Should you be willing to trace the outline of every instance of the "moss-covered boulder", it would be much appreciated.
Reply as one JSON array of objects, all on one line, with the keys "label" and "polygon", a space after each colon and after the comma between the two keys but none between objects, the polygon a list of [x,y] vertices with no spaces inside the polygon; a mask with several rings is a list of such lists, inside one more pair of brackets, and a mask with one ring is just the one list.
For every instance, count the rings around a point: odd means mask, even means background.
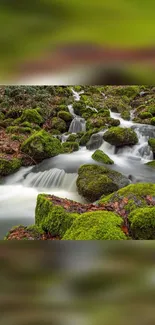
[{"label": "moss-covered boulder", "polygon": [[62,118],[58,117],[54,117],[53,119],[52,117],[51,124],[51,125],[53,129],[57,129],[58,130],[62,133],[66,131],[67,131],[67,125],[66,123]]},{"label": "moss-covered boulder", "polygon": [[93,128],[95,129],[92,129],[84,133],[80,140],[80,142],[79,142],[81,146],[85,146],[88,142],[93,134],[97,133],[98,132],[98,128]]},{"label": "moss-covered boulder", "polygon": [[103,211],[98,211],[96,212],[88,212],[78,216],[74,221],[71,226],[66,232],[63,238],[65,240],[124,240],[128,238],[126,236],[121,229],[121,227],[123,223],[123,219],[117,215],[111,212]]},{"label": "moss-covered boulder", "polygon": [[47,195],[43,194],[39,194],[37,198],[37,202],[35,212],[35,224],[40,227],[46,232],[50,232],[52,236],[56,236],[58,235],[62,237],[65,233],[71,226],[77,215],[76,213],[70,213],[66,212],[64,208],[61,206],[54,205],[51,198]]},{"label": "moss-covered boulder", "polygon": [[11,174],[18,170],[21,166],[21,160],[16,158],[11,158],[9,159],[2,156],[0,156],[0,176],[6,176]]},{"label": "moss-covered boulder", "polygon": [[109,118],[108,117],[106,124],[107,122],[107,124],[109,127],[114,126],[119,126],[120,124],[120,120],[119,119]]},{"label": "moss-covered boulder", "polygon": [[24,134],[28,133],[29,134],[33,132],[33,129],[29,127],[19,126],[11,126],[7,127],[6,131],[7,133],[16,134]]},{"label": "moss-covered boulder", "polygon": [[150,124],[155,126],[155,117],[152,117],[150,121]]},{"label": "moss-covered boulder", "polygon": [[146,111],[142,112],[137,116],[141,119],[145,119],[152,118],[152,114],[150,112]]},{"label": "moss-covered boulder", "polygon": [[77,134],[70,134],[66,141],[67,142],[77,142],[79,137]]},{"label": "moss-covered boulder", "polygon": [[155,153],[155,138],[150,138],[148,141],[149,146],[150,146],[153,153],[154,155]]},{"label": "moss-covered boulder", "polygon": [[79,194],[83,196],[84,198],[90,202],[93,202],[100,198],[102,195],[106,195],[118,190],[120,188],[129,184],[129,180],[126,177],[119,173],[111,170],[102,166],[94,165],[84,165],[80,167],[78,171],[77,186]]},{"label": "moss-covered boulder", "polygon": [[78,151],[79,149],[79,144],[76,142],[64,142],[66,143],[62,143],[63,154],[64,153],[72,153],[74,151]]},{"label": "moss-covered boulder", "polygon": [[24,110],[23,111],[23,112],[20,118],[21,120],[21,122],[29,122],[41,125],[43,123],[43,119],[41,115],[39,113],[37,109],[26,109]]},{"label": "moss-covered boulder", "polygon": [[154,240],[155,238],[155,207],[147,207],[143,208],[136,209],[132,212],[130,213],[128,217],[130,222],[130,226],[132,234],[132,236],[134,239],[143,240]]},{"label": "moss-covered boulder", "polygon": [[34,160],[38,162],[43,160],[44,159],[48,158],[53,157],[61,153],[62,153],[62,149],[61,142],[57,139],[51,136],[50,134],[43,130],[36,132],[25,141],[23,143],[21,147],[21,151],[26,154],[33,158]]},{"label": "moss-covered boulder", "polygon": [[103,151],[98,149],[98,150],[95,151],[92,156],[92,159],[99,162],[106,164],[114,164],[114,161],[113,160],[109,158],[110,157],[103,152]]},{"label": "moss-covered boulder", "polygon": [[121,114],[121,116],[124,120],[128,120],[129,122],[130,118],[130,111],[125,110],[125,112],[124,110]]},{"label": "moss-covered boulder", "polygon": [[4,120],[5,119],[5,115],[1,112],[0,113],[0,121]]},{"label": "moss-covered boulder", "polygon": [[130,128],[114,127],[112,127],[104,133],[103,138],[104,140],[112,145],[116,146],[117,147],[121,147],[127,145],[134,145],[138,143],[138,139],[137,135],[134,130],[133,130]]},{"label": "moss-covered boulder", "polygon": [[117,192],[102,198],[99,202],[100,203],[102,204],[107,203],[113,203],[118,202],[118,204],[125,202],[124,208],[127,214],[131,212],[138,208],[147,207],[149,203],[150,205],[150,200],[146,199],[151,196],[155,198],[155,184],[149,183],[139,183],[135,184],[131,184],[123,188],[118,190]]},{"label": "moss-covered boulder", "polygon": [[69,122],[72,121],[73,117],[72,116],[69,112],[63,111],[59,111],[58,113],[58,117],[65,121],[65,122]]}]

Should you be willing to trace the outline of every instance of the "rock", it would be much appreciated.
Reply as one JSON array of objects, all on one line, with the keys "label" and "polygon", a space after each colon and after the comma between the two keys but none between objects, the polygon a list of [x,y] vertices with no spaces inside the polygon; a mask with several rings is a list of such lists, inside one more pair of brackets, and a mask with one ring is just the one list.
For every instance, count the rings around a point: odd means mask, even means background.
[{"label": "rock", "polygon": [[102,145],[103,141],[103,135],[99,134],[93,134],[90,139],[86,145],[86,147],[88,150],[92,150],[97,149]]},{"label": "rock", "polygon": [[6,176],[11,174],[18,170],[21,166],[21,160],[16,158],[4,158],[3,156],[1,157],[0,158],[0,176]]},{"label": "rock", "polygon": [[62,148],[64,153],[72,153],[74,151],[78,151],[79,149],[79,144],[76,142],[66,142],[62,144]]},{"label": "rock", "polygon": [[21,151],[26,154],[32,158],[37,162],[41,162],[44,159],[48,158],[53,157],[61,153],[62,153],[62,149],[61,142],[57,139],[51,136],[50,134],[43,130],[36,132],[32,135],[26,140],[23,143],[21,147]]},{"label": "rock", "polygon": [[66,122],[71,122],[73,118],[71,114],[69,112],[63,111],[59,111],[58,113],[58,117],[65,121]]},{"label": "rock", "polygon": [[128,218],[130,222],[131,225],[130,225],[133,238],[135,239],[142,240],[154,240],[155,238],[155,207],[144,207],[146,208],[142,208],[136,209],[132,212],[129,214]]},{"label": "rock", "polygon": [[126,235],[124,233],[121,229],[123,222],[122,218],[120,217],[116,214],[112,212],[102,211],[99,211],[95,212],[90,212],[77,216],[72,225],[66,232],[63,238],[65,240],[123,240],[127,239]]},{"label": "rock", "polygon": [[77,186],[79,194],[83,196],[84,198],[90,202],[93,202],[100,198],[102,195],[106,195],[118,190],[120,188],[128,185],[129,181],[126,177],[119,173],[111,170],[102,166],[94,165],[84,165],[80,167],[78,171]]},{"label": "rock", "polygon": [[109,130],[104,133],[103,138],[104,140],[112,145],[116,146],[117,147],[121,147],[127,145],[134,145],[138,143],[138,138],[136,133],[130,128],[115,127],[111,127]]},{"label": "rock", "polygon": [[106,164],[114,164],[114,161],[109,158],[108,155],[107,155],[101,150],[97,150],[93,153],[92,158],[93,160]]}]

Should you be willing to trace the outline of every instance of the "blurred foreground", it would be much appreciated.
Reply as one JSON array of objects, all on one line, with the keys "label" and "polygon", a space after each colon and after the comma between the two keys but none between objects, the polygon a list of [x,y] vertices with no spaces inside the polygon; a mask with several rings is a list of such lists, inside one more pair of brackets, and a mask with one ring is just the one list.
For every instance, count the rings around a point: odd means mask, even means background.
[{"label": "blurred foreground", "polygon": [[70,243],[64,242],[43,243],[37,242],[32,244],[11,242],[1,243],[0,254],[1,270],[0,287],[1,285],[0,300],[0,313],[1,325],[28,324],[32,325],[49,324],[83,324],[98,325],[102,324],[117,325],[128,325],[132,324],[139,325],[154,325],[155,321],[154,307],[155,299],[155,279],[154,256],[155,244],[153,241],[133,242],[111,242],[102,243],[94,242],[81,243],[74,242]]},{"label": "blurred foreground", "polygon": [[0,84],[49,84],[53,85],[78,84],[153,84],[155,79],[154,75],[155,63],[155,46],[154,42],[155,24],[154,15],[155,3],[151,0],[146,1],[142,0],[123,0],[107,2],[102,0],[92,0],[65,2],[62,0],[43,0],[33,2],[29,0],[17,1],[19,0],[1,0],[0,7],[0,19],[1,23],[0,40],[1,45],[0,50]]}]

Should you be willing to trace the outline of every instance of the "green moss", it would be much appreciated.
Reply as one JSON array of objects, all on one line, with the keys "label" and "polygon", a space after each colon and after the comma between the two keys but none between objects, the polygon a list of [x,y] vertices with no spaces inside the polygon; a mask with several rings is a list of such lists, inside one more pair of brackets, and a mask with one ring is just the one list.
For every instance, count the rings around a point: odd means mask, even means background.
[{"label": "green moss", "polygon": [[28,109],[24,110],[21,116],[21,121],[24,122],[30,122],[41,125],[43,123],[43,119],[41,115],[39,113],[37,109]]},{"label": "green moss", "polygon": [[92,159],[99,162],[106,164],[114,164],[114,161],[109,158],[108,155],[106,155],[103,151],[98,149],[98,150],[95,151],[92,156]]},{"label": "green moss", "polygon": [[50,129],[50,134],[53,135],[61,135],[61,132],[60,131],[56,129],[52,129],[51,131]]},{"label": "green moss", "polygon": [[35,221],[36,225],[40,227],[46,232],[50,232],[52,236],[54,236],[58,235],[62,237],[65,233],[71,226],[73,222],[77,216],[77,214],[73,213],[67,213],[63,207],[53,205],[52,200],[48,199],[48,195],[43,194],[39,194],[37,198],[37,203],[35,213]]},{"label": "green moss", "polygon": [[66,153],[70,153],[74,151],[78,151],[79,149],[79,144],[76,142],[64,142],[66,143],[62,143],[63,152]]},{"label": "green moss", "polygon": [[153,117],[151,116],[153,115],[149,112],[145,111],[146,112],[142,112],[137,116],[141,119],[145,119]]},{"label": "green moss", "polygon": [[67,140],[65,141],[68,142],[76,142],[78,138],[78,135],[76,134],[70,134]]},{"label": "green moss", "polygon": [[65,132],[67,130],[67,126],[65,121],[62,119],[58,117],[54,117],[54,119],[53,117],[51,121],[52,125],[52,128],[59,130],[61,132]]},{"label": "green moss", "polygon": [[58,113],[58,117],[65,121],[65,122],[69,122],[72,121],[73,117],[72,116],[69,112],[63,111],[59,111]]},{"label": "green moss", "polygon": [[150,120],[151,124],[151,125],[155,125],[155,117],[151,118],[151,122]]},{"label": "green moss", "polygon": [[155,116],[155,106],[151,107],[149,107],[148,110],[152,115],[153,116]]},{"label": "green moss", "polygon": [[127,238],[121,229],[123,222],[122,218],[115,214],[111,212],[103,211],[99,211],[97,212],[91,212],[85,213],[77,217],[70,228],[66,233],[63,238],[65,240],[123,240],[127,239]]},{"label": "green moss", "polygon": [[155,138],[150,138],[148,141],[148,143],[151,148],[153,153],[155,153]]},{"label": "green moss", "polygon": [[110,111],[107,109],[103,109],[105,108],[99,110],[99,115],[101,115],[103,117],[110,117]]},{"label": "green moss", "polygon": [[76,85],[75,87],[74,85],[74,89],[76,92],[80,92],[82,89],[82,87],[78,85]]},{"label": "green moss", "polygon": [[107,124],[111,127],[112,126],[119,126],[120,124],[120,120],[119,119],[110,118],[107,120]]},{"label": "green moss", "polygon": [[0,121],[4,120],[5,119],[5,115],[1,112],[0,113]]},{"label": "green moss", "polygon": [[112,111],[120,113],[126,110],[130,110],[131,108],[131,106],[130,106],[125,102],[121,99],[116,97],[108,97],[104,102],[105,106]]},{"label": "green moss", "polygon": [[129,128],[115,127],[111,127],[109,130],[104,133],[103,138],[104,140],[112,145],[116,145],[114,146],[119,147],[126,145],[136,145],[134,144],[138,143],[138,139],[137,135],[134,130],[133,130]]},{"label": "green moss", "polygon": [[154,160],[152,161],[151,161],[147,163],[144,164],[153,168],[155,168],[155,160]]},{"label": "green moss", "polygon": [[135,184],[132,184],[127,186],[123,188],[118,190],[117,192],[102,198],[101,199],[99,202],[100,203],[107,203],[120,202],[125,198],[129,201],[125,204],[124,208],[128,213],[136,209],[137,208],[146,207],[147,205],[147,203],[145,199],[147,195],[151,196],[155,196],[155,184],[149,183],[139,183]]},{"label": "green moss", "polygon": [[124,111],[121,113],[121,117],[125,120],[130,120],[130,112],[128,111]]},{"label": "green moss", "polygon": [[51,136],[50,134],[43,130],[36,132],[25,141],[24,142],[21,147],[21,151],[24,153],[28,154],[29,156],[33,158],[37,161],[41,161],[44,159],[48,158],[53,157],[61,153],[62,153],[62,149],[61,142],[57,139]]},{"label": "green moss", "polygon": [[33,225],[31,225],[27,227],[27,231],[32,233],[32,236],[36,237],[40,235],[44,234],[44,231],[41,226]]},{"label": "green moss", "polygon": [[94,134],[98,132],[98,130],[99,129],[95,128],[93,129],[92,129],[84,133],[80,140],[80,142],[79,142],[81,146],[85,146],[90,139],[93,133]]},{"label": "green moss", "polygon": [[14,119],[12,118],[7,118],[9,119],[1,120],[0,121],[0,126],[5,128],[13,124],[14,123]]},{"label": "green moss", "polygon": [[100,198],[102,194],[106,195],[113,192],[118,190],[119,187],[125,186],[129,183],[126,177],[115,171],[113,171],[109,169],[102,166],[94,165],[82,165],[79,169],[78,171],[77,186],[79,194],[83,196],[87,201],[93,202]]},{"label": "green moss", "polygon": [[15,158],[9,159],[9,160],[3,157],[0,157],[0,176],[6,176],[13,173],[18,170],[21,166],[21,160]]},{"label": "green moss", "polygon": [[109,87],[109,91],[111,95],[120,96],[125,96],[131,100],[132,99],[138,95],[140,91],[140,86],[134,85],[132,86],[122,86],[112,87],[114,86]]},{"label": "green moss", "polygon": [[21,115],[22,111],[21,109],[15,108],[11,108],[7,111],[6,116],[7,118],[11,118],[15,119],[19,117]]},{"label": "green moss", "polygon": [[137,209],[130,213],[128,217],[131,224],[130,227],[131,225],[132,237],[133,235],[134,239],[143,240],[154,240],[155,238],[155,207],[147,207],[143,208]]},{"label": "green moss", "polygon": [[18,126],[9,126],[8,128],[7,126],[6,132],[9,133],[15,133],[20,134],[24,133],[22,134],[28,133],[32,133],[33,131],[33,129],[29,127],[24,127],[20,126],[22,127]]}]

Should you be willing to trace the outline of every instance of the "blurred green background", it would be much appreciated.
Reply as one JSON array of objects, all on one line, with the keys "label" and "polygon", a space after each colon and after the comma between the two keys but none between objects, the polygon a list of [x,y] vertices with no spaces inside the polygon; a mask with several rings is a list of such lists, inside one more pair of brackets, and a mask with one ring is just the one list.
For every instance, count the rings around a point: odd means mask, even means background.
[{"label": "blurred green background", "polygon": [[[39,58],[44,55],[47,51],[53,51],[58,45],[83,42],[95,45],[101,45],[105,48],[111,47],[133,49],[142,47],[146,48],[149,47],[154,48],[155,21],[154,18],[155,2],[151,0],[146,1],[142,0],[120,0],[116,1],[112,0],[109,2],[101,0],[77,0],[72,1],[56,0],[41,0],[37,1],[23,0],[1,0],[0,5],[0,20],[1,24],[0,35],[0,82],[11,80],[11,76],[15,75],[18,69],[18,66],[26,60]],[[142,69],[143,65],[137,69]]]},{"label": "blurred green background", "polygon": [[103,325],[129,325],[133,324],[138,325],[154,325],[155,321],[154,305],[155,301],[155,263],[154,261],[155,241],[144,241],[121,243],[113,241],[108,241],[103,244],[98,242],[65,242],[59,243],[35,242],[31,243],[21,242],[20,243],[12,242],[1,243],[0,250],[0,261],[1,265],[0,278],[0,317],[1,325],[18,325],[63,324],[70,325],[74,324]]}]

